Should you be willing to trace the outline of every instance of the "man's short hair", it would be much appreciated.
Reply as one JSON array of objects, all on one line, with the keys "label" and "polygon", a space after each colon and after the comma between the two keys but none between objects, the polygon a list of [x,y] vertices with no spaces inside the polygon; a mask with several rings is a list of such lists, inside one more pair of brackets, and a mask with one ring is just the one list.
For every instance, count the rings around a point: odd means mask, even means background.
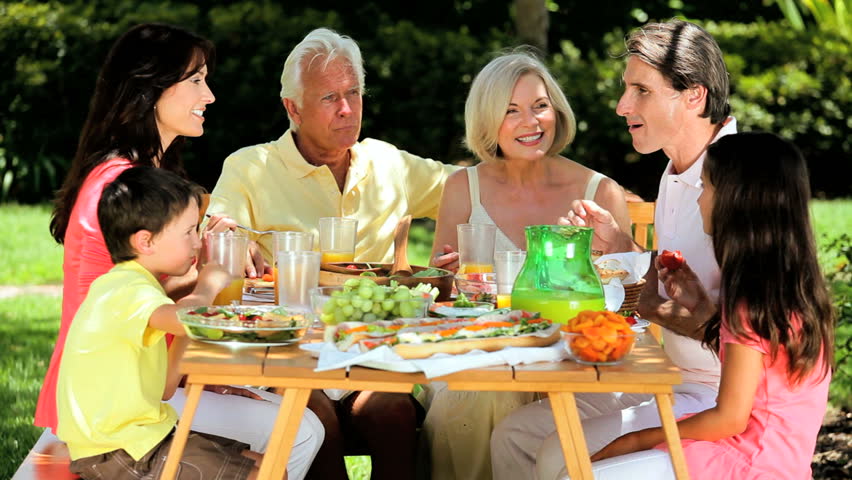
[{"label": "man's short hair", "polygon": [[650,23],[629,34],[626,40],[627,54],[638,58],[660,72],[671,84],[672,88],[680,92],[700,84],[707,88],[707,101],[701,118],[710,118],[711,123],[716,124],[723,122],[730,114],[729,95],[729,77],[722,53],[714,38],[702,28],[695,24],[680,20],[675,19],[662,23]]},{"label": "man's short hair", "polygon": [[[325,28],[320,28],[312,31],[298,44],[294,48],[288,56],[285,62],[281,77],[281,86],[280,97],[292,100],[301,108],[303,99],[304,85],[302,79],[303,73],[315,60],[322,59],[321,68],[326,68],[330,62],[339,57],[346,59],[356,73],[361,93],[364,92],[364,74],[363,61],[359,47],[353,39]],[[290,116],[290,129],[296,131],[298,127]]]},{"label": "man's short hair", "polygon": [[556,122],[554,140],[546,155],[558,155],[573,139],[576,132],[576,122],[572,109],[560,87],[545,65],[529,52],[518,51],[499,56],[487,64],[477,75],[472,84],[465,106],[466,147],[482,161],[493,161],[502,157],[498,143],[498,133],[506,114],[516,82],[524,75],[529,73],[537,75],[543,81],[551,104],[556,114]]},{"label": "man's short hair", "polygon": [[194,200],[200,207],[203,188],[167,170],[146,166],[126,169],[112,182],[105,187],[98,205],[98,219],[104,239],[112,260],[116,264],[121,262],[135,259],[138,255],[130,243],[130,236],[141,230],[147,230],[156,235],[162,232],[167,225],[180,216]]}]

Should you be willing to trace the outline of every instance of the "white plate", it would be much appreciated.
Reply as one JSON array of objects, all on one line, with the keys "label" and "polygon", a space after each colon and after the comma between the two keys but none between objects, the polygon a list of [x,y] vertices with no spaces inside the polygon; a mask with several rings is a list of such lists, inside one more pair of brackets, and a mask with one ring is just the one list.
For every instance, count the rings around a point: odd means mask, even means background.
[{"label": "white plate", "polygon": [[635,324],[631,326],[631,329],[636,332],[640,333],[644,331],[650,324],[648,320],[640,318],[635,318],[636,322]]}]

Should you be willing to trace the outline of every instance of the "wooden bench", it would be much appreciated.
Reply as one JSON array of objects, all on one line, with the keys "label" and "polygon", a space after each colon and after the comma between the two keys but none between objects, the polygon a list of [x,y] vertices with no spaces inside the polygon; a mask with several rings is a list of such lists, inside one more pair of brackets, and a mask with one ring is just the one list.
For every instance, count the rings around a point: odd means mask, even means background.
[{"label": "wooden bench", "polygon": [[49,429],[45,429],[38,440],[14,475],[12,480],[75,480],[81,478],[69,471],[70,458],[65,444],[51,433]]}]

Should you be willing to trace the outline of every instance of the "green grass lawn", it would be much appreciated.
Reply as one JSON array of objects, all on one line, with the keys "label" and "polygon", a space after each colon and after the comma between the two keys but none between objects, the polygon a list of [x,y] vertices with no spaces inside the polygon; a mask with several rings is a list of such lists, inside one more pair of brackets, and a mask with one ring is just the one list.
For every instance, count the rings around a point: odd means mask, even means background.
[{"label": "green grass lawn", "polygon": [[[6,452],[0,460],[0,478],[10,478],[40,434],[40,430],[32,425],[32,417],[41,382],[49,360],[58,329],[61,302],[60,298],[41,296],[21,296],[0,300],[0,403],[7,408],[0,409],[0,451]],[[6,234],[0,240],[0,285],[54,284],[61,282],[62,249],[53,242],[48,232],[50,208],[10,205],[0,205],[0,223],[6,227]],[[813,220],[819,246],[824,246],[829,238],[852,231],[852,200],[812,201]],[[432,222],[417,222],[412,227],[409,246],[411,264],[427,265],[431,248]],[[369,457],[349,457],[346,463],[352,479],[369,479]],[[849,387],[850,383],[839,388],[832,386],[833,402],[848,406],[852,405],[852,391]],[[852,334],[852,327],[838,332],[838,340],[844,340]],[[821,260],[830,266],[833,259],[821,252]]]},{"label": "green grass lawn", "polygon": [[35,206],[1,205],[0,210],[0,225],[4,226],[3,235],[0,236],[0,285],[18,285],[62,283],[62,248],[52,238],[49,233],[50,206]]},{"label": "green grass lawn", "polygon": [[0,299],[0,372],[0,405],[4,406],[0,411],[0,452],[4,452],[0,465],[0,478],[11,478],[18,466],[41,433],[41,429],[32,425],[33,413],[43,377],[48,365],[56,337],[61,306],[60,297],[34,296],[21,296],[13,298]]}]

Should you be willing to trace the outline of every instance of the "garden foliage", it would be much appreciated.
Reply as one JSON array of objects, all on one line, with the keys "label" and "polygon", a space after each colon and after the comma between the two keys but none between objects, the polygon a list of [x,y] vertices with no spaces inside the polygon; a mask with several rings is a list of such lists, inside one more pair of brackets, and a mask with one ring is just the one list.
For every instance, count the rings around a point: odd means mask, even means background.
[{"label": "garden foliage", "polygon": [[[0,199],[34,202],[48,199],[63,177],[74,151],[99,66],[113,40],[131,25],[149,20],[179,24],[213,39],[218,49],[218,63],[210,79],[217,101],[208,109],[205,136],[191,141],[184,157],[191,177],[210,189],[218,176],[222,160],[237,148],[278,138],[289,124],[278,96],[280,71],[288,51],[310,30],[323,25],[353,36],[361,45],[366,63],[367,83],[363,135],[386,140],[415,153],[453,163],[471,159],[462,146],[464,101],[473,77],[495,51],[515,46],[510,3],[493,0],[402,2],[375,0],[354,4],[330,0],[310,2],[310,7],[266,0],[176,2],[156,0],[70,1],[0,2],[0,69],[8,74],[0,86]],[[773,6],[774,19],[760,2],[737,2],[737,7],[687,6],[673,0],[620,1],[618,7],[600,13],[594,4],[548,1],[552,13],[547,60],[563,86],[580,122],[577,139],[565,154],[607,174],[648,199],[653,199],[665,158],[660,154],[641,159],[632,149],[623,120],[613,113],[621,90],[623,34],[651,18],[665,19],[680,14],[723,21],[697,20],[715,35],[726,54],[733,86],[732,107],[742,130],[769,129],[797,142],[810,159],[815,192],[836,196],[849,195],[852,94],[850,42],[829,30],[795,31]]]}]

